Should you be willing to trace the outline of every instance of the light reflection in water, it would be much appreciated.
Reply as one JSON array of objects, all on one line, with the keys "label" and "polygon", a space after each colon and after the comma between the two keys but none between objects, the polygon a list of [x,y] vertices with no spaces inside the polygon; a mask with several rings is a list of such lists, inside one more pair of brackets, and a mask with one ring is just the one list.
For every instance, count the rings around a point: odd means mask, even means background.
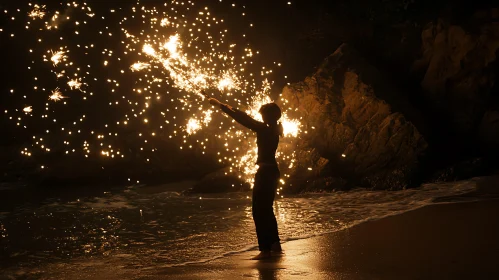
[{"label": "light reflection in water", "polygon": [[[19,266],[32,266],[85,256],[127,256],[125,262],[145,266],[168,265],[211,258],[228,252],[240,250],[256,244],[249,193],[206,195],[200,201],[199,196],[183,196],[177,190],[173,191],[166,186],[152,193],[137,187],[131,187],[125,190],[117,190],[97,196],[79,197],[66,200],[50,198],[38,205],[28,203],[10,212],[0,214],[0,267]],[[277,200],[273,206],[278,222],[280,236],[283,241],[334,231],[368,218],[378,217],[419,207],[428,203],[432,197],[463,193],[472,189],[475,184],[428,185],[422,190],[407,190],[396,192],[353,191],[348,193],[310,194]]]}]

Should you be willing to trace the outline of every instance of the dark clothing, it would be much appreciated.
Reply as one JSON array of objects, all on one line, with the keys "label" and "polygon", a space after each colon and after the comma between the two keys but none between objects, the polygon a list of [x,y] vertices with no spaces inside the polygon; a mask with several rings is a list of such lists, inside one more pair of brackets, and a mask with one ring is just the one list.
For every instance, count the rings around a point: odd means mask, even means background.
[{"label": "dark clothing", "polygon": [[278,125],[272,126],[259,121],[255,120],[245,113],[237,109],[230,107],[226,105],[222,104],[221,109],[239,123],[257,133],[257,139],[258,153],[257,164],[264,163],[277,164],[275,159],[275,155],[277,148],[279,140],[280,132]]},{"label": "dark clothing", "polygon": [[272,244],[279,241],[277,222],[273,210],[273,204],[279,180],[280,174],[277,165],[263,164],[259,168],[255,176],[255,180],[252,198],[252,212],[257,234],[258,242],[260,251],[270,251]]},{"label": "dark clothing", "polygon": [[272,244],[279,241],[277,222],[273,210],[273,204],[279,181],[280,175],[275,156],[281,132],[278,125],[270,125],[255,120],[245,113],[237,109],[222,104],[221,109],[239,123],[257,133],[258,158],[257,163],[259,167],[255,177],[252,199],[252,212],[256,230],[260,251],[270,251]]}]

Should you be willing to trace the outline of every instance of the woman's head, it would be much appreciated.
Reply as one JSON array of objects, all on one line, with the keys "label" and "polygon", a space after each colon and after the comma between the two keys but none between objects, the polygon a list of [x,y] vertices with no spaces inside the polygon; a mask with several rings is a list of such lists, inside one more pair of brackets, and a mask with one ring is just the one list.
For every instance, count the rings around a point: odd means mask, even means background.
[{"label": "woman's head", "polygon": [[262,116],[263,121],[270,124],[272,123],[276,123],[281,117],[281,110],[277,104],[273,103],[267,103],[269,104],[262,105],[259,111]]}]

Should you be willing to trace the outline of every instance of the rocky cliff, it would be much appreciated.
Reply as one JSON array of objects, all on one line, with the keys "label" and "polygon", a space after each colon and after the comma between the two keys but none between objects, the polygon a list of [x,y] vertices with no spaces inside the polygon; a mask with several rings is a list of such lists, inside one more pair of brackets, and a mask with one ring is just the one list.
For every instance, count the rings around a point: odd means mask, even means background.
[{"label": "rocky cliff", "polygon": [[[313,149],[320,157],[328,161],[326,169],[320,173],[322,177],[333,177],[344,178],[352,184],[379,189],[403,188],[410,185],[418,166],[419,159],[427,147],[427,143],[414,123],[419,121],[421,115],[407,101],[399,90],[374,67],[367,62],[352,48],[344,44],[325,60],[315,73],[302,82],[285,87],[282,93],[282,106],[290,108],[290,117],[301,118],[304,132],[295,149],[301,150]],[[297,158],[297,163],[308,162],[308,153]],[[293,172],[289,183],[296,181],[302,172]]]}]

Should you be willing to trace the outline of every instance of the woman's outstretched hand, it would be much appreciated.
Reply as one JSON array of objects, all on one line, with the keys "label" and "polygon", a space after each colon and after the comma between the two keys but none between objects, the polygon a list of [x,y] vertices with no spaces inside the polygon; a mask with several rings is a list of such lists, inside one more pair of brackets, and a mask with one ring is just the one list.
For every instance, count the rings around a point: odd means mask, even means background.
[{"label": "woman's outstretched hand", "polygon": [[211,104],[215,106],[220,106],[221,104],[221,102],[214,98],[209,98],[208,100],[210,103]]}]

